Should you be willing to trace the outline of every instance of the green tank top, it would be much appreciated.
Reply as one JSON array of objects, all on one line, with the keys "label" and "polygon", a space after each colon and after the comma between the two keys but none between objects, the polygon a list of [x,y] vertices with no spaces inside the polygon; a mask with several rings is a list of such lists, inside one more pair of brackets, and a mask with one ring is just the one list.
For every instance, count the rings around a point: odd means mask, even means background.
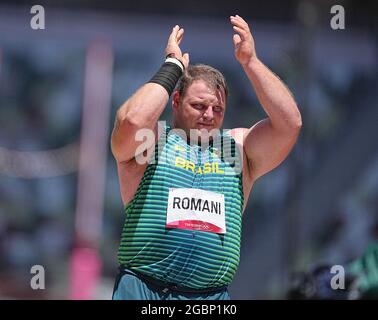
[{"label": "green tank top", "polygon": [[[242,161],[229,162],[223,152],[227,144],[232,154],[238,159],[242,159],[234,140],[227,132],[221,131],[220,148],[215,148],[215,143],[201,151],[201,146],[188,144],[189,143],[167,125],[164,132],[155,147],[154,162],[148,164],[134,197],[125,207],[126,217],[122,233],[118,254],[119,264],[156,279],[196,289],[200,289],[224,286],[230,284],[238,267],[240,256],[241,226],[243,205],[244,203],[242,177]],[[167,208],[169,188],[195,188],[214,192],[224,195],[224,201],[226,233],[222,234],[202,231],[173,228],[166,228]]]}]

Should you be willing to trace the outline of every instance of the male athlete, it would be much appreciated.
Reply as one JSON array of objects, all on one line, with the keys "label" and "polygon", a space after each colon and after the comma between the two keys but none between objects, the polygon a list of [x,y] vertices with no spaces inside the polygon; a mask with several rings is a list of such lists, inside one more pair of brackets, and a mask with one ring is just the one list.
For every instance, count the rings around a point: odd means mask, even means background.
[{"label": "male athlete", "polygon": [[[158,72],[118,109],[111,141],[112,152],[117,162],[121,193],[126,215],[118,256],[120,271],[115,284],[113,299],[162,300],[176,299],[223,300],[230,299],[227,289],[233,278],[239,263],[242,215],[254,182],[261,176],[275,168],[286,158],[296,141],[301,127],[301,115],[291,94],[282,81],[261,62],[256,54],[254,40],[248,25],[239,15],[229,17],[234,31],[233,40],[236,58],[244,70],[262,106],[268,117],[248,128],[236,128],[228,131],[222,130],[228,91],[223,75],[218,70],[206,65],[189,65],[189,54],[182,54],[179,46],[185,31],[176,24],[171,33],[165,50],[166,60]],[[162,125],[158,120],[172,94],[173,120],[172,126]]]}]

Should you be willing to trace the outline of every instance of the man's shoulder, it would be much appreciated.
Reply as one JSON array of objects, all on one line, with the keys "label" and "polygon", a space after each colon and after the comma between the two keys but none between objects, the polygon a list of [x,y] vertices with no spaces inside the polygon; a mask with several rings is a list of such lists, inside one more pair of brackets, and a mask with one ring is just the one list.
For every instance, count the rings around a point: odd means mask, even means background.
[{"label": "man's shoulder", "polygon": [[252,170],[252,166],[249,160],[248,159],[244,146],[244,140],[247,135],[250,131],[250,128],[245,128],[239,127],[237,128],[229,129],[228,133],[229,133],[230,137],[231,135],[235,141],[236,145],[238,146],[240,151],[243,156],[243,171],[245,175],[245,177],[249,177],[247,179],[247,184],[249,184],[253,183]]},{"label": "man's shoulder", "polygon": [[232,136],[236,143],[239,144],[243,145],[243,142],[245,135],[248,131],[248,129],[246,128],[238,127],[240,128],[226,129],[224,130],[225,134]]}]

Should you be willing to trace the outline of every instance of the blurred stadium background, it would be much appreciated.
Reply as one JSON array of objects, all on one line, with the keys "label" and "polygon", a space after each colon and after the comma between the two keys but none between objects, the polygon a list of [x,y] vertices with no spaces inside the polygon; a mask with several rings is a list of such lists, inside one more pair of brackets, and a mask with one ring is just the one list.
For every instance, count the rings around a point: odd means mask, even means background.
[{"label": "blurred stadium background", "polygon": [[[303,127],[300,138],[289,158],[277,169],[262,178],[255,184],[245,213],[240,266],[229,290],[233,299],[286,299],[294,272],[308,270],[323,263],[345,265],[362,255],[367,246],[378,239],[378,122],[377,1],[330,1],[326,0],[256,1],[97,1],[0,1],[0,299],[110,299],[117,270],[117,250],[124,218],[115,163],[109,150],[109,140],[116,110],[137,88],[151,77],[161,64],[166,40],[172,26],[179,24],[186,29],[182,50],[190,53],[192,63],[208,63],[223,71],[231,88],[224,128],[248,126],[265,116],[246,77],[233,56],[232,31],[227,17],[238,13],[249,22],[253,32],[259,57],[284,80],[293,92],[302,113]],[[30,285],[32,265],[43,265],[46,272],[45,290],[32,290]],[[45,7],[45,30],[30,29],[31,8],[35,3]],[[345,30],[332,30],[330,8],[336,4],[345,7]],[[169,121],[171,113],[168,106],[161,119]],[[87,291],[80,293],[80,282],[88,281]]]}]

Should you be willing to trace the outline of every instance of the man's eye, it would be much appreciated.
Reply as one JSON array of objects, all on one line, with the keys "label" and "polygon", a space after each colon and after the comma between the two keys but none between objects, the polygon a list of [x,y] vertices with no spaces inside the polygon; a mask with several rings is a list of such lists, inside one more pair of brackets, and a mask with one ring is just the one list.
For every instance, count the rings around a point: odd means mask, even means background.
[{"label": "man's eye", "polygon": [[218,106],[217,106],[213,108],[213,111],[218,112],[222,112],[222,108]]},{"label": "man's eye", "polygon": [[196,109],[201,110],[205,107],[201,104],[194,104],[193,107]]}]

